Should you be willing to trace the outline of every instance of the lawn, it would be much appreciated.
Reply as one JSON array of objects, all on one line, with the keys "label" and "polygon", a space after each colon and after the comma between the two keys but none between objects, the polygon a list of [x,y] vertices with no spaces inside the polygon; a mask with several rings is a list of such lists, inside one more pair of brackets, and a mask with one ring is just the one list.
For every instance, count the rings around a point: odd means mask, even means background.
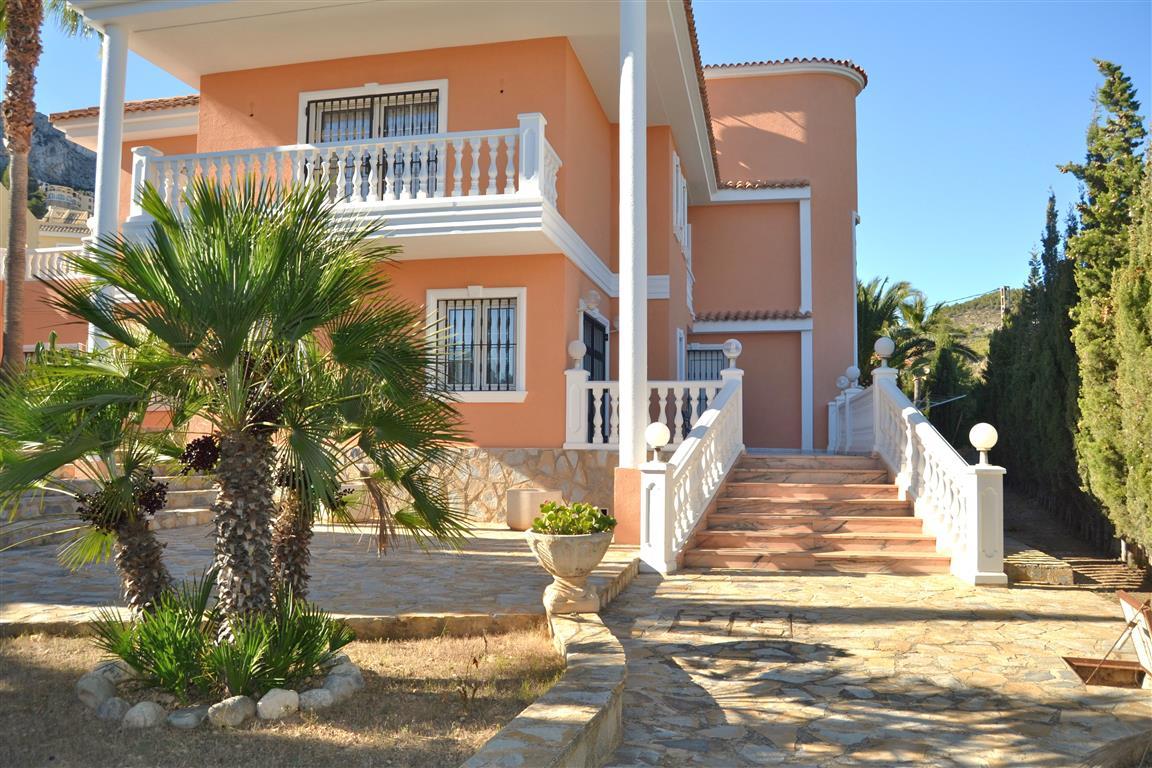
[{"label": "lawn", "polygon": [[207,725],[194,732],[180,731],[165,726],[144,731],[121,731],[118,725],[99,721],[74,697],[73,686],[102,656],[84,639],[30,636],[0,641],[0,764],[6,768],[33,766],[268,766],[327,765],[351,768],[362,766],[456,766],[558,679],[564,664],[542,632],[521,632],[487,638],[444,638],[397,642],[355,642],[345,650],[363,672],[367,688],[343,703],[313,716],[297,715],[276,723],[255,722],[235,731],[223,731]]}]

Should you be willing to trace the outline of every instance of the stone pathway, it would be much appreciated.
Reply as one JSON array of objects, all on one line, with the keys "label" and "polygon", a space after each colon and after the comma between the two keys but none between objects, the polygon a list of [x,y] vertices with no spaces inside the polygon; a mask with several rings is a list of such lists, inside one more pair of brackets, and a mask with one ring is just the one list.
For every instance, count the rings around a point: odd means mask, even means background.
[{"label": "stone pathway", "polygon": [[[426,552],[410,544],[377,556],[373,536],[339,528],[320,528],[312,545],[311,598],[331,612],[362,615],[393,615],[411,613],[520,613],[543,614],[542,591],[552,580],[536,562],[521,534],[496,525],[483,523],[474,525],[474,535],[459,552],[444,550]],[[0,621],[66,620],[89,614],[93,608],[121,603],[119,581],[110,563],[70,573],[55,560],[55,547],[41,546],[15,549],[0,554]],[[190,578],[200,574],[211,564],[212,532],[210,525],[158,532],[166,546],[165,559],[176,578]],[[602,586],[630,565],[636,554],[630,547],[613,547],[593,577],[594,582]]]},{"label": "stone pathway", "polygon": [[666,578],[642,574],[603,614],[606,624],[623,643],[628,659],[624,741],[609,766],[758,766],[769,765],[849,766],[1071,766],[1077,758],[1108,742],[1152,727],[1152,696],[1149,692],[1082,685],[1059,656],[1102,656],[1123,628],[1120,610],[1113,598],[1085,591],[970,588],[948,576],[820,575],[689,571]]}]

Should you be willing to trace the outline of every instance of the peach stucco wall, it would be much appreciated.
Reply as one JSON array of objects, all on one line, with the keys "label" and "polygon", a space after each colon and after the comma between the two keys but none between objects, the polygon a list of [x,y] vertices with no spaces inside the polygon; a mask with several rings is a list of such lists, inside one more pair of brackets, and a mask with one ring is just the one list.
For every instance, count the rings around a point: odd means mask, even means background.
[{"label": "peach stucco wall", "polygon": [[[811,185],[813,279],[814,407],[814,435],[816,448],[827,444],[826,402],[836,394],[834,380],[854,359],[854,302],[853,219],[857,206],[857,178],[855,113],[856,85],[848,79],[835,74],[793,74],[707,80],[721,178],[728,180],[805,179]],[[698,310],[703,302],[721,301],[725,295],[749,299],[748,290],[763,290],[773,303],[739,308],[796,309],[797,301],[779,304],[777,280],[785,280],[798,291],[798,246],[793,205],[757,204],[764,211],[748,213],[761,224],[741,224],[752,228],[774,222],[769,242],[774,253],[778,248],[782,261],[755,273],[727,268],[732,256],[722,253],[729,245],[731,223],[715,220],[731,214],[693,208]],[[726,267],[707,271],[702,263],[709,258]],[[785,258],[785,251],[797,257]]]},{"label": "peach stucco wall", "polygon": [[[47,285],[35,280],[24,282],[23,344],[32,345],[42,342],[47,343],[53,331],[57,336],[57,343],[62,344],[85,343],[87,338],[87,325],[79,320],[56,309],[49,304],[53,295]],[[0,281],[0,301],[4,300],[5,283]]]},{"label": "peach stucco wall", "polygon": [[558,179],[559,210],[602,259],[610,247],[607,218],[610,208],[610,125],[566,37],[528,40],[311,62],[206,75],[202,78],[198,151],[207,152],[243,148],[295,144],[299,140],[300,92],[360,87],[368,83],[389,84],[447,79],[447,127],[450,132],[517,127],[519,113],[540,112],[549,121],[544,134],[564,163]]}]

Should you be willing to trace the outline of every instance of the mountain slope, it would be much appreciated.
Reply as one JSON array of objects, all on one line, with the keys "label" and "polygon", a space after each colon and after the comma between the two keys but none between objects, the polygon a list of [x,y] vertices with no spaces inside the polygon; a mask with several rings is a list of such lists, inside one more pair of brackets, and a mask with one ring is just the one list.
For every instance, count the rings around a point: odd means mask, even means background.
[{"label": "mountain slope", "polygon": [[[46,114],[36,113],[34,130],[29,160],[29,176],[41,183],[58,184],[82,190],[95,190],[95,153],[68,140],[62,132],[51,125]],[[6,152],[0,154],[0,174],[7,168],[9,158]]]}]

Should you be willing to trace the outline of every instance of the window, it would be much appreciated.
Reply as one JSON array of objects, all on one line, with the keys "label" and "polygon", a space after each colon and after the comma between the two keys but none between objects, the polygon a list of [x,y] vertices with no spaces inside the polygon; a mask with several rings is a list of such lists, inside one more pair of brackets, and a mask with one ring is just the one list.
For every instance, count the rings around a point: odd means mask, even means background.
[{"label": "window", "polygon": [[720,373],[727,365],[721,345],[702,345],[694,344],[689,346],[686,352],[686,379],[694,381],[720,381]]},{"label": "window", "polygon": [[438,351],[437,378],[442,387],[457,394],[465,401],[515,401],[523,399],[524,383],[524,289],[490,289],[474,286],[464,290],[440,290],[427,292],[431,331]]},{"label": "window", "polygon": [[440,131],[440,89],[428,89],[308,100],[305,109],[305,139],[308,143],[351,142],[381,138],[434,134]]}]

